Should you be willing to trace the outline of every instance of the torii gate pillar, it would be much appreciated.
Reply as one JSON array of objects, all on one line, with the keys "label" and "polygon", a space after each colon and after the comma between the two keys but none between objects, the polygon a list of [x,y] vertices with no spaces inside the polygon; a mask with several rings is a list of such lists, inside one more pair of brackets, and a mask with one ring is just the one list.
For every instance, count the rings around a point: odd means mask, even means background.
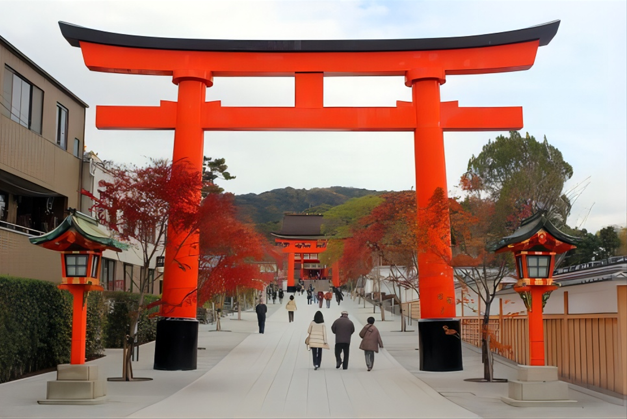
[{"label": "torii gate pillar", "polygon": [[[196,290],[198,282],[199,254],[198,246],[199,238],[198,232],[179,231],[169,225],[165,256],[165,266],[170,267],[164,271],[164,284],[162,302],[180,302],[176,305],[168,304],[162,305],[160,314],[163,318],[158,322],[157,329],[158,338],[156,342],[154,364],[154,368],[160,370],[193,370],[197,368],[198,321],[196,320],[197,306]],[[205,100],[206,88],[213,85],[211,72],[178,70],[173,72],[173,83],[178,85],[178,96],[176,112],[176,123],[172,162],[184,166],[191,173],[202,172],[204,141],[204,131],[201,124],[203,104]],[[171,269],[176,265],[185,266],[185,269]],[[200,190],[196,200],[201,201]]]}]

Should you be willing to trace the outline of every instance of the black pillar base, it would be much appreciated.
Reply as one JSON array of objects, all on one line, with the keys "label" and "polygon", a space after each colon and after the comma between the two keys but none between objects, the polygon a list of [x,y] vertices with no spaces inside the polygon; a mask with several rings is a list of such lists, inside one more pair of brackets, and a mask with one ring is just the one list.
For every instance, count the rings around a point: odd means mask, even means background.
[{"label": "black pillar base", "polygon": [[287,290],[285,290],[289,293],[293,293],[296,292],[296,286],[287,286]]},{"label": "black pillar base", "polygon": [[[420,371],[426,371],[441,372],[458,371],[463,370],[461,342],[461,322],[457,319],[421,319],[419,322],[419,337]],[[446,328],[450,334],[447,334]],[[451,333],[455,330],[455,334]]]},{"label": "black pillar base", "polygon": [[177,371],[178,370],[197,370],[198,323],[197,319],[175,318],[165,318],[157,322],[157,330],[154,360],[154,369],[159,370]]}]

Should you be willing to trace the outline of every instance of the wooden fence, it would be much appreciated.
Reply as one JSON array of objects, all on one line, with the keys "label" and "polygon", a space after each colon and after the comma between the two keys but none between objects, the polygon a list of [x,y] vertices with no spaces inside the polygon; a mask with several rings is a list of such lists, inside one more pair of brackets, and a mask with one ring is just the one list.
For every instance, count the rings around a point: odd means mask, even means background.
[{"label": "wooden fence", "polygon": [[[557,366],[560,379],[574,384],[627,397],[627,286],[617,286],[618,313],[568,314],[568,292],[564,293],[564,314],[544,316],[545,351],[546,365]],[[524,365],[529,365],[529,346],[527,316],[504,316],[501,309],[501,314],[490,318],[489,328],[502,348],[492,348],[495,353]],[[462,340],[478,347],[481,347],[481,316],[460,316],[462,323]],[[405,309],[410,311],[412,318],[419,318],[419,305],[408,303]]]}]

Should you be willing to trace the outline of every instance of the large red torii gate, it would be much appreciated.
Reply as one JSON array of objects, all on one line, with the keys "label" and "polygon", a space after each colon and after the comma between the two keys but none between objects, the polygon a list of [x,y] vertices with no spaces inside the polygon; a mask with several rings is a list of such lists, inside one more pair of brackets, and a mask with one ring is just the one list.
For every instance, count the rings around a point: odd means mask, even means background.
[{"label": "large red torii gate", "polygon": [[[96,106],[96,126],[101,129],[175,129],[173,161],[188,161],[191,169],[201,171],[205,130],[328,130],[361,131],[414,131],[417,204],[426,208],[429,199],[438,187],[447,192],[443,131],[462,131],[515,130],[523,128],[522,107],[459,107],[457,102],[440,102],[440,85],[445,83],[447,75],[483,74],[527,70],[533,65],[538,47],[548,44],[557,32],[559,20],[527,29],[465,37],[388,40],[328,40],[274,41],[178,39],[136,36],[104,32],[60,22],[61,32],[71,45],[81,48],[86,66],[93,71],[132,74],[171,76],[173,82],[179,86],[177,102],[161,101],[160,106]],[[397,102],[396,107],[323,107],[323,79],[335,76],[404,76],[406,86],[412,87],[412,102]],[[205,102],[205,89],[212,86],[214,77],[295,77],[295,107],[223,107],[219,101]],[[197,288],[198,251],[188,244],[179,249],[177,259],[192,268],[185,271],[178,269],[173,257],[186,234],[169,231],[166,255],[163,300],[169,307],[167,314],[169,318],[192,319],[196,317],[196,301],[181,305],[184,298]],[[419,258],[421,314],[426,319],[455,318],[455,298],[452,269],[436,254],[421,254]],[[168,369],[195,368],[195,354],[192,365],[162,367]],[[189,351],[196,350],[195,342],[189,342]],[[156,347],[159,353],[159,334]]]}]

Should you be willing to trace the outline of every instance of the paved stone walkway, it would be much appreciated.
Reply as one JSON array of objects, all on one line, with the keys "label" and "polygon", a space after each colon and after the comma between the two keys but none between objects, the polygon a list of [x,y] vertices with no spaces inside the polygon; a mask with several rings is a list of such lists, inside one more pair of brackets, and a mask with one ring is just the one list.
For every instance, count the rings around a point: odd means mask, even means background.
[{"label": "paved stone walkway", "polygon": [[[571,398],[579,401],[576,406],[565,408],[517,408],[501,403],[500,396],[507,394],[507,384],[485,384],[464,382],[464,378],[481,376],[480,354],[464,346],[464,371],[452,373],[426,373],[418,370],[417,323],[409,326],[410,332],[398,332],[400,319],[388,315],[388,321],[381,322],[378,311],[374,316],[382,333],[385,349],[376,355],[374,368],[370,373],[366,370],[363,352],[358,349],[360,338],[355,334],[351,345],[349,370],[336,369],[333,350],[323,351],[322,367],[315,372],[310,353],[304,344],[308,325],[317,309],[318,305],[307,305],[305,296],[298,296],[295,323],[289,323],[284,305],[270,304],[265,335],[258,334],[255,313],[244,312],[240,321],[234,314],[222,320],[223,328],[230,331],[216,332],[214,325],[201,325],[199,338],[198,369],[194,371],[157,371],[152,369],[154,344],[143,345],[140,350],[140,360],[134,364],[135,376],[152,377],[152,382],[108,382],[108,403],[92,406],[39,406],[36,401],[45,397],[46,382],[54,379],[54,372],[0,385],[0,418],[68,417],[202,418],[332,418],[463,418],[482,417],[497,418],[550,417],[589,418],[626,418],[626,406],[618,405],[621,401],[594,393],[587,394],[571,389]],[[373,309],[346,299],[339,308],[334,301],[330,309],[322,308],[333,348],[334,339],[329,327],[343,309],[348,310],[358,332]],[[107,356],[95,361],[108,377],[119,376],[121,371],[121,350],[107,350]],[[496,363],[496,373],[498,377],[515,378],[512,364]]]}]

